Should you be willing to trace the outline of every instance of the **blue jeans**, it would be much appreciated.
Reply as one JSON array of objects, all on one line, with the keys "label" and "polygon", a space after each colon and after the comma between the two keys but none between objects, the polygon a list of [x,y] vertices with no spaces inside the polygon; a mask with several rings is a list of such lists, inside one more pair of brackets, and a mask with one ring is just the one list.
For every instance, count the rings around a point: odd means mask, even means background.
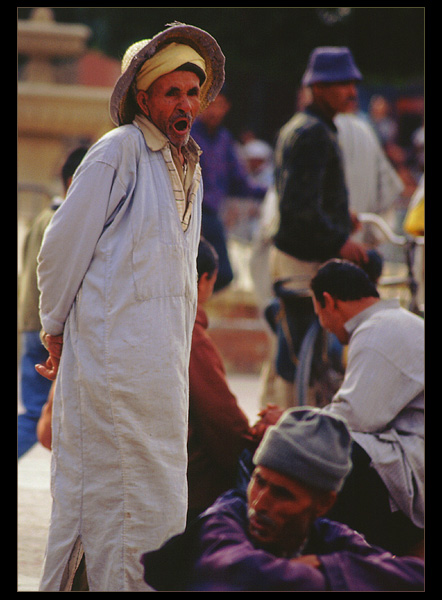
[{"label": "blue jeans", "polygon": [[217,214],[207,209],[203,209],[202,222],[202,235],[215,249],[218,255],[219,263],[217,279],[215,283],[214,291],[219,291],[229,285],[233,279],[233,273],[228,254],[226,236],[223,223]]},{"label": "blue jeans", "polygon": [[279,298],[275,298],[265,311],[265,316],[277,337],[276,371],[281,377],[290,382],[294,381],[296,370],[295,365],[292,359],[292,353],[298,358],[304,337],[315,318],[314,310],[312,301],[310,297],[297,297],[284,299],[285,315],[285,320],[290,336],[290,340],[287,339],[287,332],[279,315],[283,301]]},{"label": "blue jeans", "polygon": [[23,413],[18,415],[17,423],[18,433],[18,459],[33,446],[37,441],[36,426],[41,414],[42,407],[47,401],[52,382],[38,374],[35,369],[35,364],[43,362],[48,358],[48,354],[41,342],[39,332],[24,332],[22,338],[21,377],[20,381],[21,393],[21,401],[24,411]]}]

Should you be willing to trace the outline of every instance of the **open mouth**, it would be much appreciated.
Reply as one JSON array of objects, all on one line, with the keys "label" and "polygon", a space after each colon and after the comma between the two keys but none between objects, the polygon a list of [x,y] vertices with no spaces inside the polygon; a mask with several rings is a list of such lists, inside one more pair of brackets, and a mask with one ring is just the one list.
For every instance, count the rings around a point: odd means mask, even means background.
[{"label": "open mouth", "polygon": [[189,123],[188,122],[186,119],[178,119],[173,125],[174,129],[178,132],[181,133],[185,132],[188,128]]}]

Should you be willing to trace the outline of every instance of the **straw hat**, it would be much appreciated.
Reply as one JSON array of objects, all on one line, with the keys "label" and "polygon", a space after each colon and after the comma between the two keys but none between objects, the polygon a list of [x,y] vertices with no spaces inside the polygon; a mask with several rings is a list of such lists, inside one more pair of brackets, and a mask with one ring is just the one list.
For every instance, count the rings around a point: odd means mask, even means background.
[{"label": "straw hat", "polygon": [[122,61],[122,74],[116,83],[110,99],[110,116],[116,126],[132,123],[137,108],[134,94],[130,92],[137,73],[143,64],[165,45],[172,42],[180,43],[189,45],[202,56],[206,64],[206,78],[201,89],[201,101],[200,112],[206,108],[216,97],[224,82],[224,72],[225,58],[218,44],[212,36],[199,28],[181,23],[173,23],[165,30],[157,34],[153,38],[137,42],[128,48]]}]

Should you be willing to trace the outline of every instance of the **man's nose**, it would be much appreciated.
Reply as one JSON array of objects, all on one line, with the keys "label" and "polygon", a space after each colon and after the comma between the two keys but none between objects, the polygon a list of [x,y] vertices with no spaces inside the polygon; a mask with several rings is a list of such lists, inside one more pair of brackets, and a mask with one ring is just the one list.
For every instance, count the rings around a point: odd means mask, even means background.
[{"label": "man's nose", "polygon": [[264,488],[259,491],[255,497],[253,501],[252,506],[257,512],[266,512],[268,508],[269,504],[270,496],[268,489]]},{"label": "man's nose", "polygon": [[183,111],[185,112],[189,112],[191,108],[191,105],[190,100],[187,95],[181,97],[178,103],[177,107]]}]

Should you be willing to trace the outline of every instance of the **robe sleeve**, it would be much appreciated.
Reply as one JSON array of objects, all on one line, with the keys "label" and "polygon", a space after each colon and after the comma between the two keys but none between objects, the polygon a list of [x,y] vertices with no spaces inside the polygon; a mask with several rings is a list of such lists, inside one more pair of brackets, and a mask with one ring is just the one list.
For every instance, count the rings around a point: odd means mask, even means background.
[{"label": "robe sleeve", "polygon": [[[333,399],[332,403],[327,406],[325,410],[344,417],[352,431],[366,433],[382,432],[410,402],[419,392],[419,383],[400,370],[395,364],[390,362],[389,358],[375,348],[371,348],[358,343],[349,353],[348,363],[343,383]],[[398,393],[406,388],[409,394]]]},{"label": "robe sleeve", "polygon": [[115,169],[105,162],[95,161],[84,165],[74,179],[66,199],[55,214],[45,234],[38,258],[38,283],[40,291],[40,319],[45,332],[54,335],[63,333],[64,324],[92,259],[98,241],[109,218],[124,197],[125,191],[116,175]]},{"label": "robe sleeve", "polygon": [[349,551],[338,552],[320,556],[330,589],[334,591],[423,591],[424,583],[424,565],[421,559],[410,557],[398,557],[386,552],[379,551],[366,554]]}]

